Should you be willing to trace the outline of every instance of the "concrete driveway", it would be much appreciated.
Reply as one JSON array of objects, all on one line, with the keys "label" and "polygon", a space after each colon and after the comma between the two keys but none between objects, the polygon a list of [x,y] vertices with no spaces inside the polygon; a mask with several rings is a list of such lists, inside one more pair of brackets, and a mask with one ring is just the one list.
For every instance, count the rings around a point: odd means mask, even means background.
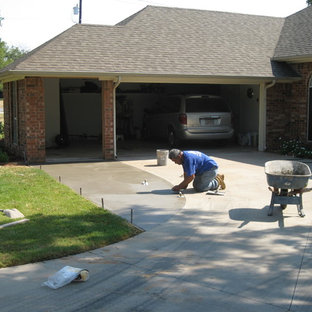
[{"label": "concrete driveway", "polygon": [[[172,194],[166,188],[181,181],[182,168],[170,162],[167,166],[156,166],[156,159],[148,157],[135,160],[124,157],[120,162],[56,165],[43,166],[55,179],[62,175],[62,182],[70,186],[78,192],[83,181],[88,181],[87,171],[92,172],[93,187],[89,189],[86,182],[82,189],[83,195],[100,204],[99,197],[104,196],[104,204],[109,208],[119,201],[117,212],[123,214],[123,205],[128,210],[140,206],[133,216],[139,227],[147,228],[145,232],[129,240],[71,257],[15,267],[0,269],[0,289],[1,311],[158,311],[196,311],[229,312],[312,311],[312,267],[311,240],[312,192],[303,194],[305,218],[298,217],[296,206],[290,205],[282,211],[276,206],[272,217],[266,216],[270,198],[263,167],[266,161],[274,159],[286,159],[278,155],[251,151],[237,152],[205,151],[217,160],[226,178],[227,188],[225,196],[208,195],[204,193],[193,193],[191,189],[187,191],[184,199]],[[56,291],[40,285],[43,281],[66,265],[87,268],[90,272],[90,279],[84,283],[72,283]],[[111,185],[105,194],[101,188],[105,167],[110,163],[116,172],[121,168],[131,170],[130,179],[127,178],[127,170],[121,170],[117,175],[120,179],[116,189]],[[148,186],[141,184],[143,176],[149,182]],[[114,182],[117,178],[111,177],[107,181]]]}]

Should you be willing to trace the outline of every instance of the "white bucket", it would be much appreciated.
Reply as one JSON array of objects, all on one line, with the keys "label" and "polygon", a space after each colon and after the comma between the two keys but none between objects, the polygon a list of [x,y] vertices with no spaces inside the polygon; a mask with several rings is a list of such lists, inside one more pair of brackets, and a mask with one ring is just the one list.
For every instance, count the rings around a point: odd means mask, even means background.
[{"label": "white bucket", "polygon": [[157,151],[156,149],[157,159],[157,165],[160,166],[166,166],[167,164],[169,152],[169,150],[159,149]]}]

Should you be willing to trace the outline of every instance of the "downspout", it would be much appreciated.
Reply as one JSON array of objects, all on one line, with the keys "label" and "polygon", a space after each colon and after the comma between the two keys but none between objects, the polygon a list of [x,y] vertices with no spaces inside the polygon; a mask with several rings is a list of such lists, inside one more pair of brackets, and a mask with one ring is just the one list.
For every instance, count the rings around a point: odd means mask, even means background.
[{"label": "downspout", "polygon": [[114,139],[113,137],[114,145],[114,159],[117,159],[117,151],[116,129],[116,90],[119,85],[120,85],[121,81],[121,77],[119,75],[116,80],[116,81],[113,82],[113,106],[114,130]]},{"label": "downspout", "polygon": [[276,84],[276,80],[273,80],[273,81],[265,86],[265,88],[266,90],[272,87]]},{"label": "downspout", "polygon": [[276,84],[276,79],[271,82],[266,84],[264,83],[260,84],[260,97],[259,118],[259,141],[258,150],[261,151],[265,151],[266,149],[266,121],[267,111],[267,89],[271,88],[272,87]]}]

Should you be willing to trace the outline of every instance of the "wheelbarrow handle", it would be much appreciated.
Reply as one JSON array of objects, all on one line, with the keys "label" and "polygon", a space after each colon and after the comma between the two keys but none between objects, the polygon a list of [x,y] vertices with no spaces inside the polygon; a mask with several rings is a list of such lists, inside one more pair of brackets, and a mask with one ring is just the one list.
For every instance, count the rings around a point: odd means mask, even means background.
[{"label": "wheelbarrow handle", "polygon": [[[304,189],[299,189],[290,191],[288,194],[288,196],[291,196],[296,194],[300,194],[312,191],[312,188],[302,188]],[[268,188],[271,192],[276,194],[278,193],[278,189],[276,188],[268,187]]]},{"label": "wheelbarrow handle", "polygon": [[290,192],[289,193],[290,197],[292,195],[298,194],[302,194],[303,193],[312,191],[312,188],[302,188],[304,189],[293,190]]},{"label": "wheelbarrow handle", "polygon": [[312,188],[305,188],[300,191],[303,193],[312,191]]},{"label": "wheelbarrow handle", "polygon": [[269,190],[273,193],[277,194],[278,193],[278,189],[276,188],[268,187]]}]

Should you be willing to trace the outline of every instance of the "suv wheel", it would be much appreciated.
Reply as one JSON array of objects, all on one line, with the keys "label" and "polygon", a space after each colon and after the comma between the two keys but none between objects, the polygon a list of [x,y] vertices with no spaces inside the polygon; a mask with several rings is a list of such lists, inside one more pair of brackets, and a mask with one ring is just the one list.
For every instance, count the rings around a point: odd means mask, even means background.
[{"label": "suv wheel", "polygon": [[174,130],[169,130],[168,135],[168,142],[170,147],[173,147],[178,144],[178,141],[174,132]]}]

